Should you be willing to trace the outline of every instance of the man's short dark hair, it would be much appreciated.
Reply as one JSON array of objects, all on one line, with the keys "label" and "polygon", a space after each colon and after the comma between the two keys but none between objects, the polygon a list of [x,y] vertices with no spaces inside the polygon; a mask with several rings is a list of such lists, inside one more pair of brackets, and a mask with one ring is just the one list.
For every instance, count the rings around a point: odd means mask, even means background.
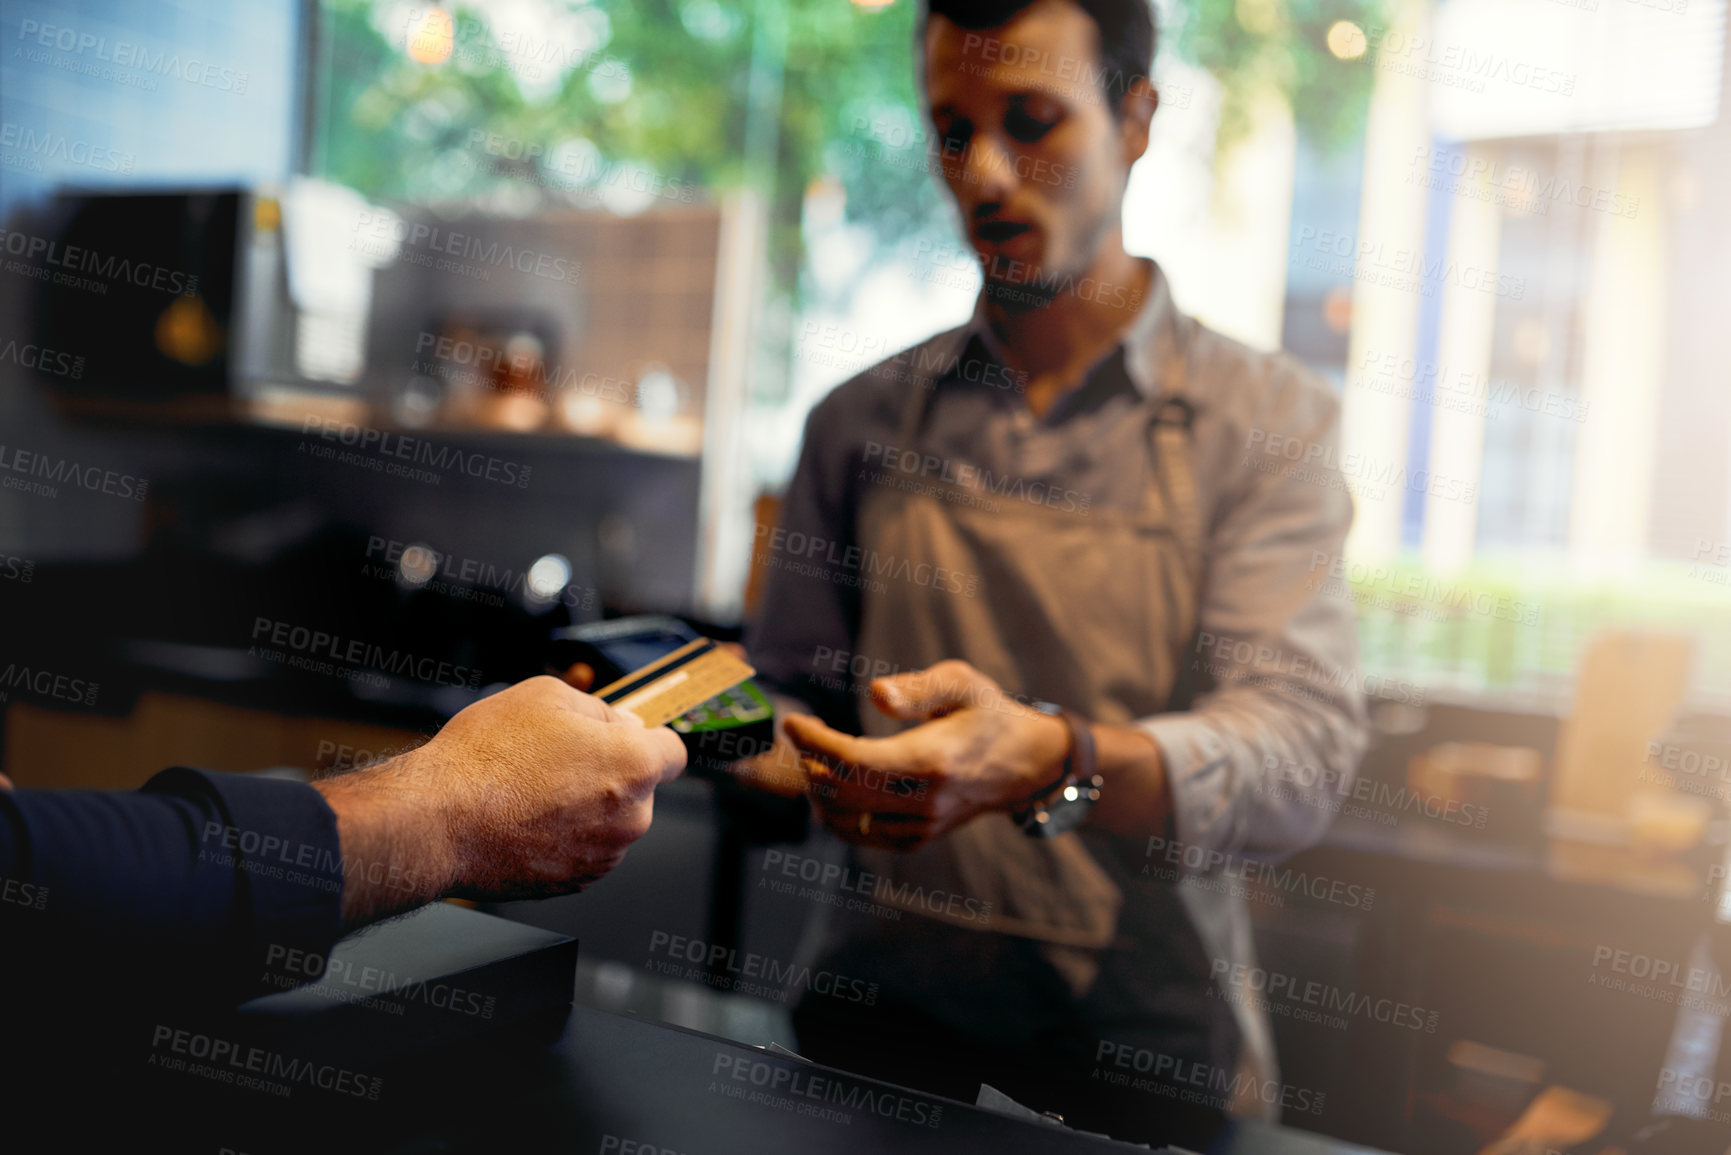
[{"label": "man's short dark hair", "polygon": [[[1101,74],[1098,78],[1114,116],[1121,114],[1121,99],[1135,81],[1148,75],[1157,46],[1157,32],[1150,0],[1068,0],[1083,10],[1098,27]],[[926,20],[940,15],[971,31],[1002,27],[1037,0],[927,0]],[[1071,75],[1085,79],[1089,73],[1079,64]]]}]

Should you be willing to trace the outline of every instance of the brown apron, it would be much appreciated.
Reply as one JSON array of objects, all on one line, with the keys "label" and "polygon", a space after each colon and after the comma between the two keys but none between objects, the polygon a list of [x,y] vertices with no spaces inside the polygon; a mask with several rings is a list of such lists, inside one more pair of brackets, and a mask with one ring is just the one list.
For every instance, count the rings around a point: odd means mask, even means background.
[{"label": "brown apron", "polygon": [[[1001,496],[982,509],[981,495],[953,486],[927,486],[919,493],[866,484],[859,511],[857,543],[874,559],[910,559],[979,578],[974,595],[894,579],[863,591],[857,652],[905,671],[956,658],[970,662],[1014,696],[1055,702],[1097,722],[1121,725],[1187,704],[1194,685],[1179,666],[1194,637],[1202,579],[1200,514],[1189,452],[1190,323],[1185,319],[1157,355],[1164,396],[1154,416],[1104,434],[1129,461],[1139,452],[1152,458],[1141,506],[1130,510],[1093,509],[1085,516]],[[1091,828],[1050,840],[1028,838],[1006,815],[990,813],[911,853],[856,850],[860,865],[892,882],[877,889],[873,901],[892,906],[899,892],[915,896],[904,908],[919,917],[855,924],[852,941],[880,959],[888,993],[983,1038],[1013,1041],[1013,1016],[1068,1015],[1086,1026],[1138,1014],[1191,1020],[1207,989],[1209,959],[1252,957],[1248,916],[1241,901],[1202,888],[1156,884],[1139,877],[1144,847]],[[1215,1007],[1237,1029],[1240,1068],[1268,1078],[1275,1071],[1266,1019],[1246,1006]],[[1057,977],[1030,994],[1026,975],[1000,975],[991,934],[1031,940]],[[914,387],[905,406],[898,445],[917,450],[931,390]],[[861,696],[864,733],[882,737],[905,726],[880,714]],[[933,892],[957,895],[973,903],[930,902]],[[988,903],[990,918],[970,918]]]},{"label": "brown apron", "polygon": [[[986,507],[978,495],[946,482],[915,492],[868,485],[859,513],[858,543],[872,559],[908,558],[979,579],[973,597],[934,585],[891,581],[863,592],[857,652],[905,671],[957,657],[978,668],[1014,696],[1055,702],[1098,722],[1123,725],[1166,709],[1177,677],[1176,662],[1195,630],[1198,542],[1186,430],[1174,417],[1182,403],[1168,397],[1160,419],[1142,431],[1153,455],[1155,484],[1147,486],[1140,509],[1092,509],[1084,516],[1013,498],[995,498]],[[1077,834],[1050,840],[1028,838],[1004,815],[991,813],[910,854],[870,849],[858,853],[864,867],[918,893],[940,890],[989,904],[991,930],[1038,939],[1079,998],[1092,981],[1094,952],[1115,942],[1123,894]],[[905,408],[898,445],[916,448],[930,391],[915,388]],[[861,722],[867,735],[885,736],[903,725],[866,706]],[[931,911],[928,903],[912,909],[976,930],[980,920]]]}]

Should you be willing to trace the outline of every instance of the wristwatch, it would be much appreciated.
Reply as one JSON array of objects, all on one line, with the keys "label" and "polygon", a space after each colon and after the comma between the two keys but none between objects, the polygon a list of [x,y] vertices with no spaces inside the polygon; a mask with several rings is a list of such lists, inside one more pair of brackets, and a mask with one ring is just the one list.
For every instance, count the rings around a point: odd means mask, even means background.
[{"label": "wristwatch", "polygon": [[1100,796],[1103,779],[1096,771],[1097,759],[1093,734],[1086,720],[1073,712],[1049,702],[1037,701],[1030,704],[1039,712],[1061,719],[1069,729],[1070,741],[1060,776],[1036,792],[1022,809],[1012,812],[1012,818],[1029,837],[1053,838],[1076,829],[1086,820]]}]

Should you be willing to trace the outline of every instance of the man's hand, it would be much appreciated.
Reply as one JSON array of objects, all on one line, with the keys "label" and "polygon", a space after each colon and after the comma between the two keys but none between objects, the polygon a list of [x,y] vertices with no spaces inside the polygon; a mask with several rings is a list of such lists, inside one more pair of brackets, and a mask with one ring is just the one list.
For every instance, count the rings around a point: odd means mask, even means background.
[{"label": "man's hand", "polygon": [[[770,750],[738,760],[730,765],[729,772],[734,781],[782,797],[796,797],[806,792],[807,781],[798,750],[781,734],[779,725]],[[578,662],[558,674],[563,681],[579,690],[590,691],[596,680],[596,672],[589,664]],[[722,642],[717,644],[743,661],[749,661],[745,647],[733,642]]]},{"label": "man's hand", "polygon": [[343,920],[355,926],[442,895],[501,900],[556,895],[580,890],[618,865],[629,846],[651,826],[654,787],[677,776],[686,764],[684,747],[672,730],[645,727],[640,720],[549,677],[536,677],[468,706],[425,745],[380,765],[315,783],[337,814],[345,868]]},{"label": "man's hand", "polygon": [[826,825],[847,842],[909,851],[986,812],[1014,810],[1057,777],[1068,748],[1069,732],[1063,721],[1014,702],[990,678],[963,661],[945,661],[924,670],[874,680],[870,688],[874,705],[889,717],[926,722],[885,739],[856,738],[837,732],[815,718],[799,714],[786,719],[786,732],[804,755],[812,799]]}]

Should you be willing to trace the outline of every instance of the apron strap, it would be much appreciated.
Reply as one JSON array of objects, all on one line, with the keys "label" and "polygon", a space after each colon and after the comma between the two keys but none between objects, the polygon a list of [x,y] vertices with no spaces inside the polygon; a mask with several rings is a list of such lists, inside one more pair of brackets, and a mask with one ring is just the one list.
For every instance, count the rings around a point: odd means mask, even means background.
[{"label": "apron strap", "polygon": [[[1188,397],[1194,321],[1179,316],[1156,358],[1163,392],[1150,423],[1157,484],[1166,501],[1165,515],[1172,528],[1179,562],[1189,583],[1183,603],[1189,618],[1190,648],[1194,647],[1200,625],[1199,614],[1206,569],[1201,509],[1191,451],[1196,406]],[[1180,661],[1168,708],[1185,710],[1202,687],[1198,685],[1195,668]]]},{"label": "apron strap", "polygon": [[[1187,357],[1188,333],[1183,333],[1174,347],[1167,347],[1162,358],[1167,391],[1155,413],[1151,427],[1158,480],[1168,504],[1185,568],[1192,583],[1192,598],[1199,596],[1203,574],[1202,536],[1200,506],[1189,446],[1196,410],[1185,394],[1188,375]],[[935,380],[913,382],[900,414],[899,433],[904,450],[915,447],[935,389]],[[969,336],[966,326],[941,335],[933,342],[949,354],[958,354],[967,347]]]},{"label": "apron strap", "polygon": [[1199,596],[1203,577],[1203,540],[1200,503],[1191,458],[1191,438],[1196,408],[1181,392],[1174,391],[1161,401],[1151,422],[1151,429],[1158,480],[1170,505],[1169,515],[1175,529],[1185,568],[1192,582],[1192,597]]}]

